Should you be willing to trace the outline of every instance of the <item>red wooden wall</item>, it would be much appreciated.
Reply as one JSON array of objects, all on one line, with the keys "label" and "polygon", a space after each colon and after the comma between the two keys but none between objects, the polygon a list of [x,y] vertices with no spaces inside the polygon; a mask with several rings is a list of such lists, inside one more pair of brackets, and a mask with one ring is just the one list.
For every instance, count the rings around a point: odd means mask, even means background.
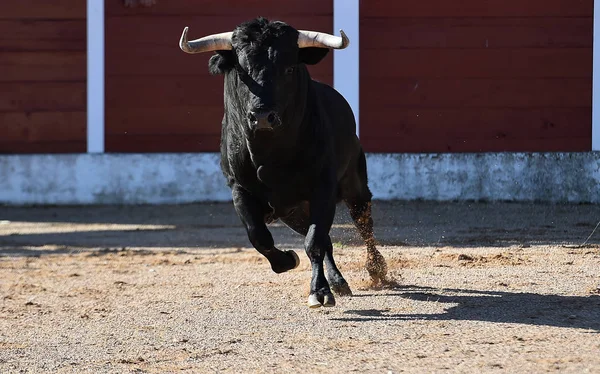
[{"label": "red wooden wall", "polygon": [[[361,140],[369,152],[581,151],[591,149],[592,22],[593,0],[465,0],[457,3],[444,0],[399,1],[371,0],[361,2]],[[160,0],[152,7],[125,8],[122,0],[106,0],[106,148],[108,152],[191,152],[217,151],[222,110],[222,78],[207,75],[208,54],[192,56],[180,51],[177,44],[183,26],[190,26],[190,37],[229,30],[242,21],[260,15],[284,20],[297,27],[332,31],[332,1],[218,0],[191,2],[184,0]],[[84,152],[86,131],[85,0],[21,0],[0,2],[0,153]],[[314,77],[332,83],[332,53],[320,64],[311,68]]]},{"label": "red wooden wall", "polygon": [[368,152],[469,152],[492,151],[586,151],[591,149],[592,35],[593,0],[468,0],[456,1],[440,0],[400,1],[370,0],[361,2],[361,55],[360,66],[361,104],[360,109],[361,139]]},{"label": "red wooden wall", "polygon": [[0,1],[0,153],[53,153],[86,152],[86,3],[81,0],[28,0],[8,1]]},{"label": "red wooden wall", "polygon": [[[299,29],[312,29],[331,32],[333,24],[333,7],[332,0],[281,1],[277,0],[212,0],[193,2],[185,0],[160,0],[152,7],[125,8],[122,0],[106,0],[106,152],[191,152],[218,151],[221,121],[223,114],[223,77],[208,75],[208,60],[212,54],[187,55],[179,49],[178,42],[184,26],[190,26],[190,40],[209,34],[231,30],[241,22],[259,16],[282,20]],[[328,57],[311,69],[313,77],[332,84],[332,52]]]}]

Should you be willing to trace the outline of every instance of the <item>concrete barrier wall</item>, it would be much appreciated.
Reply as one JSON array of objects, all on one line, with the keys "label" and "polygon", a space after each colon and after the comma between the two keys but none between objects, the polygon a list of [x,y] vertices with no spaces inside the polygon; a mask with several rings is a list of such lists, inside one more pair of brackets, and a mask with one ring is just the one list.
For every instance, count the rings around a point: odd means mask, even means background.
[{"label": "concrete barrier wall", "polygon": [[[219,168],[220,156],[216,153],[154,154],[80,154],[58,155],[0,155],[0,203],[13,205],[36,204],[155,204],[209,201],[229,201],[232,197]],[[396,199],[409,200],[419,199],[441,201],[455,200],[568,202],[587,203],[600,203],[600,152],[576,153],[498,153],[450,154],[368,154],[369,183],[375,199],[390,200]]]},{"label": "concrete barrier wall", "polygon": [[600,152],[583,152],[581,153],[512,153],[414,154],[373,154],[368,156],[369,184],[375,197],[379,199],[419,199],[443,201],[453,200],[518,201],[600,203]]}]

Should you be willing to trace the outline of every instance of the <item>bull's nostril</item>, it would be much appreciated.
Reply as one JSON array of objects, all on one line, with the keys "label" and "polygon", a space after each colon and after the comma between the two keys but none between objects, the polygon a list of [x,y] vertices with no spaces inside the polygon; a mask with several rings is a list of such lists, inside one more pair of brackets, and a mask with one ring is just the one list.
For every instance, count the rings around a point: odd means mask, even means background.
[{"label": "bull's nostril", "polygon": [[267,119],[270,124],[273,124],[276,120],[276,116],[273,112],[268,115]]},{"label": "bull's nostril", "polygon": [[248,112],[248,116],[247,114],[248,120],[249,120],[251,124],[255,124],[257,123],[257,119],[254,113],[252,112]]}]

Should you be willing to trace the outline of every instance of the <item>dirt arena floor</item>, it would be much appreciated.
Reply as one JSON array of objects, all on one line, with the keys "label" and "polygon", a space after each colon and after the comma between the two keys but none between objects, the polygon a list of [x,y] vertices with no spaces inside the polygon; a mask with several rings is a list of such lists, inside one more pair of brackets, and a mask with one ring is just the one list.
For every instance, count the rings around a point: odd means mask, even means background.
[{"label": "dirt arena floor", "polygon": [[277,224],[271,227],[278,247],[296,250],[302,260],[299,268],[278,276],[250,245],[230,203],[176,206],[0,208],[0,373],[68,373],[72,372],[115,373],[229,372],[234,373],[402,373],[488,372],[533,373],[537,372],[600,373],[600,228],[586,241],[600,220],[600,206],[485,203],[374,202],[373,206],[377,239],[398,286],[390,289],[370,289],[364,265],[365,249],[357,239],[345,207],[340,206],[332,235],[337,261],[355,293],[350,297],[338,297],[335,308],[308,309],[306,303],[310,271],[300,236]]}]

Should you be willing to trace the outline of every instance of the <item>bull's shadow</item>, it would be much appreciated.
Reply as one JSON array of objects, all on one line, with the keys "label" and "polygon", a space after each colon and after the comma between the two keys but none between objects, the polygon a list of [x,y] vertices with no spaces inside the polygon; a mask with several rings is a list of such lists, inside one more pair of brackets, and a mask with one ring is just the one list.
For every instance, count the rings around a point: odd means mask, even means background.
[{"label": "bull's shadow", "polygon": [[437,289],[415,286],[406,286],[389,293],[381,294],[357,295],[352,297],[396,296],[412,300],[452,304],[443,313],[433,314],[399,314],[389,313],[385,310],[372,309],[364,310],[348,310],[343,313],[348,316],[331,319],[343,321],[361,322],[394,320],[479,321],[573,328],[590,330],[595,333],[600,333],[600,295],[580,296],[568,296],[496,291],[484,291],[460,289]]}]

